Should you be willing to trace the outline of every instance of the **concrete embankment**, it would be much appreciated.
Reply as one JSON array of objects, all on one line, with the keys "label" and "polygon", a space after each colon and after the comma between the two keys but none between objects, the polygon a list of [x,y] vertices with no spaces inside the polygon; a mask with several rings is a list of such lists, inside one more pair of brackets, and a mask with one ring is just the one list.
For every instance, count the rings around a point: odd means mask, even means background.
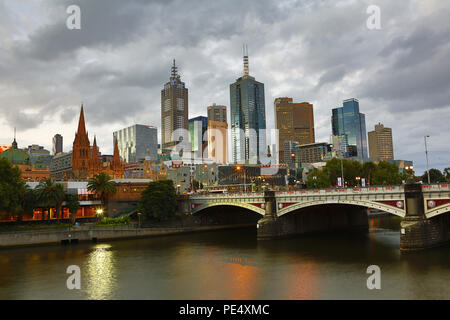
[{"label": "concrete embankment", "polygon": [[123,226],[105,227],[83,227],[58,230],[46,230],[26,231],[10,232],[0,233],[0,248],[20,246],[66,243],[74,243],[80,241],[94,241],[120,239],[140,238],[169,235],[225,229],[230,229],[248,227],[253,225],[246,224],[244,225],[222,225],[202,226],[167,228],[139,228]]}]

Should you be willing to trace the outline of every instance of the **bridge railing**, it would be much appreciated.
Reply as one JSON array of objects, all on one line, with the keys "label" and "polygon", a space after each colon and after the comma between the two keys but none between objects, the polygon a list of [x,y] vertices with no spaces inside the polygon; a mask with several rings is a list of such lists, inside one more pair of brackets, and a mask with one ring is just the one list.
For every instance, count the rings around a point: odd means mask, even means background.
[{"label": "bridge railing", "polygon": [[423,192],[443,191],[450,191],[450,184],[444,183],[442,184],[437,184],[425,185],[427,184],[422,185],[422,188]]}]

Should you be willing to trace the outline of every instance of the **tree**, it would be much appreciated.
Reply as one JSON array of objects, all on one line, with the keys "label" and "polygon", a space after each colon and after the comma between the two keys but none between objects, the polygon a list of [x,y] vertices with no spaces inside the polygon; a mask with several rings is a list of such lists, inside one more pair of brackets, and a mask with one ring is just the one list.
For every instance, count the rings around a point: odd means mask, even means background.
[{"label": "tree", "polygon": [[[32,189],[27,185],[25,185],[25,192],[22,203],[23,213],[25,213],[32,216],[34,213],[34,209],[38,206],[38,202],[37,193],[34,189]],[[18,216],[18,221],[21,221],[22,217],[21,213],[19,217]]]},{"label": "tree", "polygon": [[378,165],[372,176],[372,185],[397,185],[402,183],[402,175],[400,174],[398,166],[392,163],[385,161],[381,161]]},{"label": "tree", "polygon": [[94,177],[88,181],[88,183],[87,187],[88,191],[94,192],[99,195],[101,202],[103,208],[105,205],[106,196],[110,194],[115,194],[116,190],[115,182],[111,181],[111,180],[110,176],[103,172],[102,173],[94,175]]},{"label": "tree", "polygon": [[443,173],[445,176],[447,182],[450,182],[450,168],[445,168],[443,172]]},{"label": "tree", "polygon": [[19,220],[23,211],[23,200],[25,196],[26,191],[25,182],[22,180],[20,171],[17,167],[12,165],[7,159],[0,158],[0,212],[6,212],[10,213],[14,216],[19,216]]},{"label": "tree", "polygon": [[77,194],[67,194],[66,197],[66,206],[70,214],[70,219],[72,224],[74,224],[76,216],[76,214],[80,206],[80,205]]},{"label": "tree", "polygon": [[366,180],[368,185],[372,184],[371,183],[371,178],[373,174],[377,169],[377,165],[373,162],[365,162],[362,166],[362,174],[363,176]]},{"label": "tree", "polygon": [[331,186],[330,179],[325,170],[320,170],[316,168],[314,168],[311,173],[308,174],[308,179],[307,177],[306,185],[308,189],[316,189],[327,188]]},{"label": "tree", "polygon": [[146,220],[155,218],[161,220],[166,220],[174,217],[176,212],[177,205],[175,188],[172,180],[158,180],[160,181],[150,182],[146,189],[142,192],[138,210],[142,212]]},{"label": "tree", "polygon": [[47,220],[50,220],[50,209],[54,207],[56,209],[56,213],[59,223],[59,213],[63,202],[65,197],[64,189],[63,185],[59,183],[55,183],[50,177],[48,179],[41,181],[36,188],[37,199],[40,205],[44,208],[42,216],[42,220],[45,220],[45,208],[48,212]]},{"label": "tree", "polygon": [[[440,170],[434,168],[429,170],[430,178],[430,183],[436,183],[443,182],[447,180]],[[422,176],[422,181],[426,183],[428,183],[428,175],[426,170]]]}]

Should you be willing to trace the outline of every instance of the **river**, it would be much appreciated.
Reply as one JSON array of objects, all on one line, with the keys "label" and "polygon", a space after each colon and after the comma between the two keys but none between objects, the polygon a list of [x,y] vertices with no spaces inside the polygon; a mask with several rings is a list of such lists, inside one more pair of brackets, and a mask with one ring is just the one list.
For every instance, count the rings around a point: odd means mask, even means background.
[{"label": "river", "polygon": [[[370,230],[365,232],[341,232],[301,236],[295,238],[257,242],[255,229],[228,230],[152,238],[114,241],[99,243],[82,243],[64,246],[56,245],[4,249],[0,250],[0,299],[450,299],[450,246],[442,247],[414,253],[402,254],[399,250],[399,220],[394,217],[370,218]],[[69,275],[65,272],[69,265],[78,265],[81,271],[81,289],[69,290],[65,284]],[[381,289],[368,290],[366,282],[369,276],[366,269],[370,265],[379,265],[381,272]]]}]

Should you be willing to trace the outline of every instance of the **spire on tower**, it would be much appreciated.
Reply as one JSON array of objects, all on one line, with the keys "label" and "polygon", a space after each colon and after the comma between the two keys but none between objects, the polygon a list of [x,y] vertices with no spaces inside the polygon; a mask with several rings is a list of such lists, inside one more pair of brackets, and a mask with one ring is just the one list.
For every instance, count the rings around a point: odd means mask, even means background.
[{"label": "spire on tower", "polygon": [[248,53],[248,48],[246,44],[244,44],[243,47],[243,53],[244,71],[244,75],[249,75],[249,70]]},{"label": "spire on tower", "polygon": [[175,61],[175,59],[173,59],[173,64],[171,74],[171,80],[175,80],[175,79],[179,78],[179,76],[177,72],[177,67]]},{"label": "spire on tower", "polygon": [[14,139],[12,145],[12,149],[17,149],[18,147],[16,140],[16,127],[14,127]]},{"label": "spire on tower", "polygon": [[77,133],[82,134],[86,133],[85,123],[84,116],[84,112],[83,105],[82,103],[81,108],[78,127]]}]

